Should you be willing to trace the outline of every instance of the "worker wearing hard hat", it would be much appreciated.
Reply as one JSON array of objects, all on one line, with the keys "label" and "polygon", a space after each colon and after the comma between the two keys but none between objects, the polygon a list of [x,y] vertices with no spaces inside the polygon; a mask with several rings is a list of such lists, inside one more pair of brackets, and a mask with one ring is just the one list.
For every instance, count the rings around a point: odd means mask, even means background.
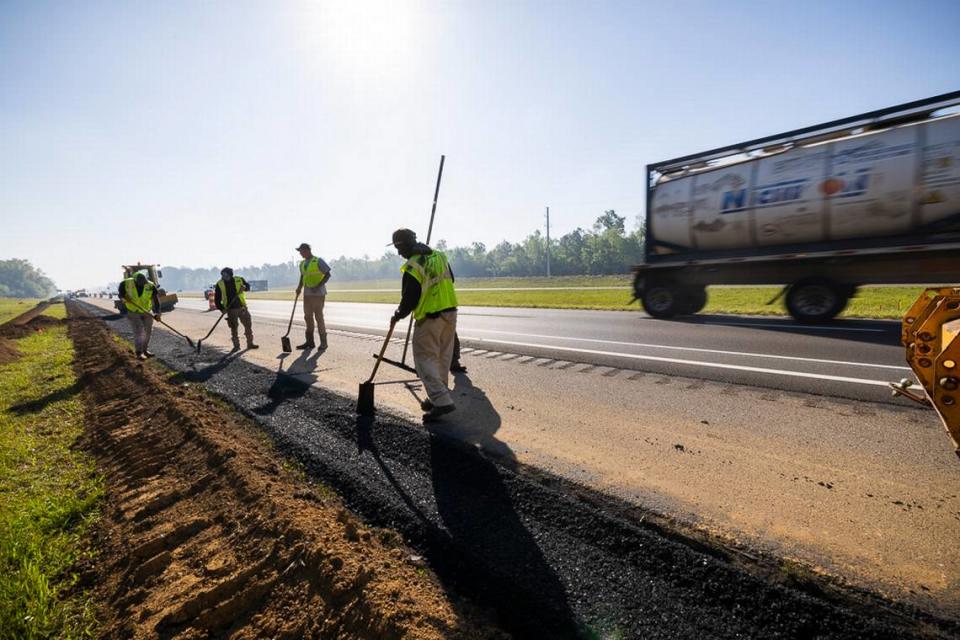
[{"label": "worker wearing hard hat", "polygon": [[260,347],[254,341],[252,330],[252,320],[247,307],[245,296],[245,292],[250,290],[250,286],[243,277],[235,276],[231,268],[226,267],[221,270],[221,278],[215,286],[214,299],[216,308],[227,314],[227,322],[231,332],[233,351],[240,351],[240,343],[238,334],[239,324],[243,323],[247,349],[256,349]]},{"label": "worker wearing hard hat", "polygon": [[303,293],[303,306],[306,329],[306,341],[296,349],[310,349],[316,346],[313,335],[315,325],[319,338],[319,348],[324,351],[328,347],[326,330],[323,313],[326,294],[326,283],[330,278],[330,268],[323,259],[313,255],[309,244],[303,242],[297,249],[303,259],[299,264],[300,278],[297,288],[297,294]]},{"label": "worker wearing hard hat", "polygon": [[152,326],[154,319],[160,320],[161,316],[159,297],[157,289],[142,272],[137,272],[134,276],[123,280],[120,284],[118,290],[119,297],[123,300],[127,312],[126,314],[133,331],[135,351],[137,359],[144,360],[155,355],[147,349],[152,333]]},{"label": "worker wearing hard hat", "polygon": [[421,404],[424,422],[432,422],[456,409],[447,385],[455,341],[457,316],[457,300],[454,287],[454,277],[446,256],[441,252],[417,242],[415,233],[408,229],[399,229],[393,233],[392,244],[407,261],[403,266],[401,301],[391,320],[394,324],[412,312],[415,320],[412,348],[416,371],[424,386],[427,397]]}]

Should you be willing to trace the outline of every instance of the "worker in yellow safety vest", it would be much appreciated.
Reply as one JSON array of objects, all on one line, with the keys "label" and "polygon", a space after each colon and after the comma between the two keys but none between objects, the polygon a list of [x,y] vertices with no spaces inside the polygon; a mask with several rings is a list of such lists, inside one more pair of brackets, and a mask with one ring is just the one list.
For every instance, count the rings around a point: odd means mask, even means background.
[{"label": "worker in yellow safety vest", "polygon": [[457,318],[457,300],[454,287],[454,277],[445,254],[417,241],[415,233],[408,229],[399,229],[393,233],[392,244],[407,261],[402,267],[402,290],[400,303],[391,320],[394,324],[412,312],[415,320],[412,348],[417,374],[424,386],[427,397],[421,404],[424,422],[432,422],[453,411],[455,406],[447,384],[454,348]]},{"label": "worker in yellow safety vest", "polygon": [[306,329],[306,341],[296,349],[313,349],[316,345],[313,338],[314,326],[317,329],[321,350],[327,349],[328,345],[323,313],[326,294],[326,284],[330,277],[330,266],[321,258],[313,255],[309,244],[303,243],[297,248],[303,260],[299,264],[300,277],[297,289],[297,294],[303,293],[303,306]]},{"label": "worker in yellow safety vest", "polygon": [[120,284],[118,290],[119,297],[123,300],[127,318],[131,325],[133,332],[135,351],[137,359],[144,360],[155,355],[147,349],[152,333],[152,325],[154,320],[160,320],[161,316],[159,297],[157,289],[147,278],[143,272],[137,272],[134,276],[123,280]]},{"label": "worker in yellow safety vest", "polygon": [[234,276],[233,270],[229,267],[225,267],[221,272],[221,278],[215,286],[214,300],[216,308],[227,315],[227,322],[231,332],[233,351],[240,351],[240,343],[238,334],[239,324],[243,323],[247,349],[256,349],[260,347],[254,341],[252,330],[252,320],[246,305],[245,292],[250,290],[250,286],[243,277]]}]

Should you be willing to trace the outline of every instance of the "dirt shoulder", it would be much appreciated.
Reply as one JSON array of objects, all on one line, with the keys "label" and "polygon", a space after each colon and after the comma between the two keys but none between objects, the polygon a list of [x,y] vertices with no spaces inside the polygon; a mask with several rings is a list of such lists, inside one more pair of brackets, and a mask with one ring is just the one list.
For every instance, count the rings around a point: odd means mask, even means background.
[{"label": "dirt shoulder", "polygon": [[78,315],[75,306],[69,333],[75,344],[77,376],[85,382],[86,445],[96,457],[108,484],[101,534],[102,554],[88,578],[98,586],[106,637],[128,637],[341,638],[478,638],[503,637],[463,603],[455,601],[394,532],[365,526],[323,487],[309,483],[282,462],[265,437],[242,417],[201,390],[174,383],[158,369],[137,363],[98,320]]}]

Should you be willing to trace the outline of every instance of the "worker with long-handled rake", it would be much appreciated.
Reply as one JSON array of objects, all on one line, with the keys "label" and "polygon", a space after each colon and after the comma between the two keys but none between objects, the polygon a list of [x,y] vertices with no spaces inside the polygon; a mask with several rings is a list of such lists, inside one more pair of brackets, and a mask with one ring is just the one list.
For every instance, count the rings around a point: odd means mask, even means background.
[{"label": "worker with long-handled rake", "polygon": [[137,272],[133,277],[125,279],[120,283],[118,291],[120,297],[124,302],[127,311],[126,315],[132,327],[136,357],[142,361],[155,355],[147,349],[152,333],[152,325],[154,320],[160,321],[161,315],[158,290],[146,277],[143,272]]},{"label": "worker with long-handled rake", "polygon": [[250,290],[250,286],[243,277],[234,276],[233,270],[229,267],[225,267],[221,272],[221,279],[215,286],[215,304],[227,317],[227,322],[231,332],[233,351],[240,351],[240,344],[238,330],[241,322],[244,328],[247,349],[259,349],[258,345],[254,343],[252,328],[252,320],[246,304],[245,292]]}]

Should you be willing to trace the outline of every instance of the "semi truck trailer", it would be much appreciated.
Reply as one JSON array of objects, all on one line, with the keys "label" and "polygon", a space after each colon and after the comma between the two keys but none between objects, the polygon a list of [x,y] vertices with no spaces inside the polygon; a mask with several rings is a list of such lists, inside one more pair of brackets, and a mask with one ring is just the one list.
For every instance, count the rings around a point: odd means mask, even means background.
[{"label": "semi truck trailer", "polygon": [[827,322],[841,312],[860,285],[956,283],[960,278],[960,95],[959,91],[648,165],[645,259],[633,268],[635,296],[652,317],[667,318],[699,312],[706,305],[708,285],[779,285],[789,314],[802,323]]}]

